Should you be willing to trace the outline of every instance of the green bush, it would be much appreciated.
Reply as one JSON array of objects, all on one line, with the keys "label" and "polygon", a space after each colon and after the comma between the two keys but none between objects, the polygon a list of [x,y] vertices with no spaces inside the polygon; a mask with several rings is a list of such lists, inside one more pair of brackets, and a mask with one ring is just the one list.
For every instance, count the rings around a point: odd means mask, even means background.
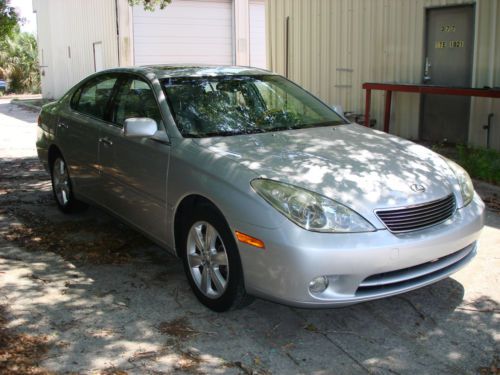
[{"label": "green bush", "polygon": [[475,148],[459,145],[457,148],[457,162],[468,171],[471,177],[475,178],[499,185],[500,185],[500,152],[491,149]]},{"label": "green bush", "polygon": [[12,36],[8,36],[2,41],[0,41],[0,73],[7,78],[9,85],[9,91],[16,93],[36,93],[40,92],[40,77],[38,65],[38,61],[37,42],[35,36],[29,33],[21,32],[15,32]]}]

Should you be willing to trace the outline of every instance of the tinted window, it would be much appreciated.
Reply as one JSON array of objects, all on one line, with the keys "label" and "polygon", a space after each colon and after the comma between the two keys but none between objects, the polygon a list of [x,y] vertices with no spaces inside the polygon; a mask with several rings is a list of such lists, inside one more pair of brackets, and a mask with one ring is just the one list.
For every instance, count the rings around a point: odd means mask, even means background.
[{"label": "tinted window", "polygon": [[122,127],[126,119],[133,118],[145,118],[145,117],[153,119],[159,124],[161,120],[161,114],[152,89],[146,82],[136,79],[131,79],[121,86],[116,97],[115,103],[116,102],[114,122]]},{"label": "tinted window", "polygon": [[72,100],[72,105],[74,109],[80,112],[105,120],[107,116],[107,106],[114,86],[116,82],[116,77],[99,77],[86,84],[84,87],[77,91],[74,98]]},{"label": "tinted window", "polygon": [[169,78],[161,81],[166,93],[179,130],[185,137],[199,137],[224,136],[266,132],[343,124],[344,120],[331,109],[304,90],[282,77],[274,75],[264,75],[260,76],[230,76]]}]

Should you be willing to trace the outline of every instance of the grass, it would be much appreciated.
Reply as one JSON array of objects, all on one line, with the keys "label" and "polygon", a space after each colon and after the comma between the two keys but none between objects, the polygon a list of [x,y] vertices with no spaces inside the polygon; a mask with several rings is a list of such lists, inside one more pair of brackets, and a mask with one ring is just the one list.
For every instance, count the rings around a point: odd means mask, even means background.
[{"label": "grass", "polygon": [[500,152],[491,149],[475,148],[460,145],[456,147],[458,152],[457,162],[468,171],[471,177],[479,179],[493,184],[500,185]]},{"label": "grass", "polygon": [[462,166],[469,174],[473,178],[497,185],[500,185],[500,152],[492,149],[477,148],[461,145],[454,146],[434,145],[431,149],[453,160]]}]

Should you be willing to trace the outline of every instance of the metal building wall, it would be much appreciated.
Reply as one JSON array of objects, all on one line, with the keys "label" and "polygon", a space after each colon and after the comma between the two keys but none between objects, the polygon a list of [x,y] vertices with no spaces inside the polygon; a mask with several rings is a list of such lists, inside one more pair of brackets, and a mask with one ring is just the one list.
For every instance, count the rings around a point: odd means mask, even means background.
[{"label": "metal building wall", "polygon": [[76,1],[58,0],[33,0],[33,8],[37,15],[39,47],[39,55],[42,74],[42,92],[44,97],[51,98],[57,98],[61,96],[72,86],[83,78],[94,72],[94,54],[93,43],[102,42],[103,64],[105,68],[118,66],[118,55],[116,21],[116,5],[115,0],[80,0]]},{"label": "metal building wall", "polygon": [[[466,4],[476,4],[476,21],[474,69],[473,85],[477,87],[490,86],[500,86],[500,24],[500,7],[499,0],[271,0],[267,0],[267,12],[268,65],[271,70],[285,74],[285,19],[289,16],[289,55],[288,66],[289,78],[297,82],[330,104],[341,104],[345,110],[364,112],[364,93],[361,87],[363,82],[392,82],[421,83],[424,45],[425,9],[431,7]],[[393,98],[393,111],[391,121],[391,132],[410,139],[417,139],[421,96],[416,94],[394,93]],[[493,111],[495,121],[491,143],[495,148],[500,149],[500,103],[487,99],[473,99],[470,123],[470,141],[474,144],[484,146],[486,138],[482,125],[486,123],[487,114]],[[372,116],[377,119],[378,128],[383,120],[384,94],[373,91],[372,106]]]}]

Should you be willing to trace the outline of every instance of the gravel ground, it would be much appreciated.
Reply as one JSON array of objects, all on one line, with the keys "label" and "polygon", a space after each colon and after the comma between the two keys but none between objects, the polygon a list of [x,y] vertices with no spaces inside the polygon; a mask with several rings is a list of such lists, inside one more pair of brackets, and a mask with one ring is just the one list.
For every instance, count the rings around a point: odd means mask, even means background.
[{"label": "gravel ground", "polygon": [[[468,267],[451,277],[431,286],[396,297],[340,309],[320,310],[295,309],[260,300],[242,310],[221,314],[211,312],[197,302],[190,290],[179,261],[129,228],[97,209],[92,208],[82,214],[66,216],[58,212],[51,196],[48,176],[37,161],[34,148],[36,115],[0,99],[0,306],[0,373],[15,372],[15,356],[22,355],[27,367],[17,367],[18,372],[98,374],[162,374],[166,373],[267,374],[315,373],[320,374],[499,374],[500,303],[500,215],[491,207],[487,214],[487,225],[482,235],[479,255]],[[487,186],[479,189],[494,203],[496,191]],[[23,347],[16,351],[10,349],[13,344]],[[41,345],[38,351],[28,345]]]}]

